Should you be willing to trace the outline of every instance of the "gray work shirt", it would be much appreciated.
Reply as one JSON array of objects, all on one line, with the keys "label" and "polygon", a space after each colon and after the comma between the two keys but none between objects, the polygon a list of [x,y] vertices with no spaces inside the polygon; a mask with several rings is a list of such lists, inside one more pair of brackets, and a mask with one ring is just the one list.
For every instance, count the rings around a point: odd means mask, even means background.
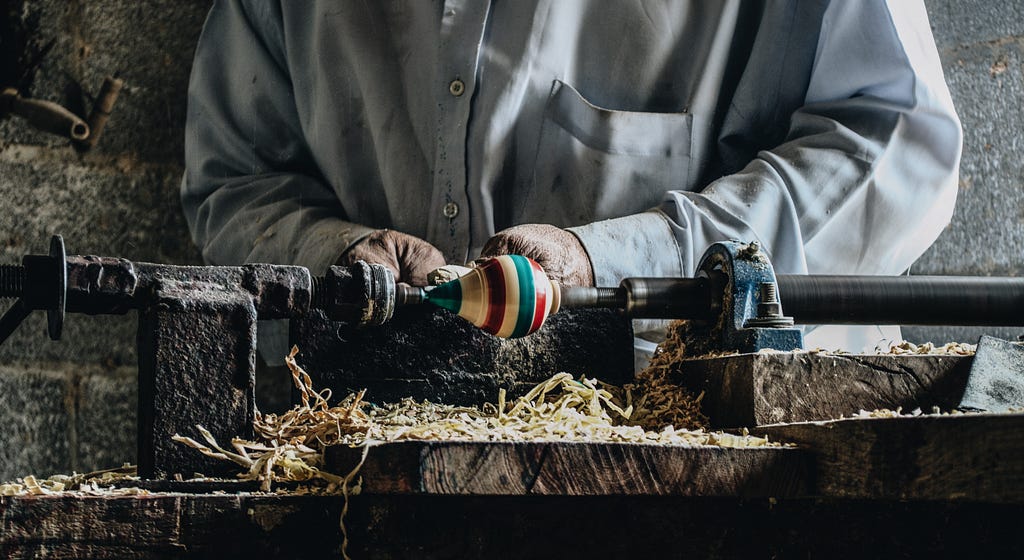
[{"label": "gray work shirt", "polygon": [[196,242],[210,263],[269,262],[304,265],[319,273],[374,228],[392,228],[429,240],[454,264],[474,258],[492,233],[516,224],[536,222],[571,228],[589,253],[598,285],[616,285],[625,276],[690,276],[708,244],[725,239],[759,240],[780,273],[893,274],[906,270],[949,222],[956,194],[961,132],[942,74],[924,7],[920,0],[638,1],[539,0],[398,2],[223,0],[214,3],[197,49],[189,95],[183,206]]}]

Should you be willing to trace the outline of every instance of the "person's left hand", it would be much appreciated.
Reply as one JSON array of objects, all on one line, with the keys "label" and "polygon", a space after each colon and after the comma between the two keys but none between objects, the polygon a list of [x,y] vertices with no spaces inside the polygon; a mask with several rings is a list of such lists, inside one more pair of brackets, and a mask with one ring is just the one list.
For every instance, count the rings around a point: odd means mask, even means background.
[{"label": "person's left hand", "polygon": [[481,257],[488,257],[506,254],[517,254],[531,258],[536,261],[550,278],[564,286],[594,286],[594,277],[592,264],[580,240],[570,232],[547,224],[523,224],[506,229],[494,235],[483,247]]}]

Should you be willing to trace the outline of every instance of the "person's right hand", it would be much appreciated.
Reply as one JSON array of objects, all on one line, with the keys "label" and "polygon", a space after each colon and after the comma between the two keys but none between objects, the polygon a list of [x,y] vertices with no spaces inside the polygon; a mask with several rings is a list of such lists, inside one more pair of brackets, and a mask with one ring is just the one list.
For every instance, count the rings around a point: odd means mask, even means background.
[{"label": "person's right hand", "polygon": [[397,282],[404,282],[417,286],[427,285],[426,274],[446,264],[443,254],[431,244],[419,238],[393,230],[384,229],[375,231],[345,251],[338,260],[339,265],[350,265],[359,260],[385,266],[391,270]]}]

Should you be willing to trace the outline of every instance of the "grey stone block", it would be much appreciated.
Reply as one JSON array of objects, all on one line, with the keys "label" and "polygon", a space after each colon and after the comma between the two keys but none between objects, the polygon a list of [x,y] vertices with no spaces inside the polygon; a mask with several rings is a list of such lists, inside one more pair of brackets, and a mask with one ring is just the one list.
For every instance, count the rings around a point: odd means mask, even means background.
[{"label": "grey stone block", "polygon": [[958,202],[952,222],[936,243],[911,270],[916,274],[1018,275],[1024,273],[1024,163],[1020,155],[1020,131],[1024,129],[1024,55],[1024,42],[977,45],[944,55],[943,60],[947,78],[964,130],[965,137]]},{"label": "grey stone block", "polygon": [[1024,3],[1019,0],[925,0],[926,5],[936,42],[940,49],[983,42],[996,41],[1010,37],[1024,36]]},{"label": "grey stone block", "polygon": [[137,152],[142,159],[153,161],[182,161],[187,84],[195,46],[211,2],[207,0],[158,0],[143,2],[126,2],[119,0],[97,0],[82,3],[81,36],[82,47],[81,80],[87,90],[93,93],[97,91],[105,75],[118,74],[126,82],[98,148],[103,153]]},{"label": "grey stone block", "polygon": [[950,327],[944,326],[934,327],[912,326],[902,328],[903,338],[917,344],[929,342],[939,345],[951,342],[960,342],[976,344],[982,335],[986,335],[1013,341],[1018,340],[1018,336],[1024,335],[1024,327]]},{"label": "grey stone block", "polygon": [[[180,162],[183,157],[183,136],[187,83],[196,42],[210,4],[210,0],[129,2],[114,0],[96,0],[88,2],[66,2],[62,0],[25,0],[24,19],[34,27],[39,44],[54,43],[43,60],[30,93],[35,97],[60,103],[82,115],[87,115],[105,76],[118,75],[126,82],[96,152],[109,154],[131,153],[146,161]],[[43,145],[50,147],[67,146],[67,140],[35,131],[19,120],[0,121],[0,141],[7,143]]]},{"label": "grey stone block", "polygon": [[4,363],[0,368],[0,429],[0,481],[30,474],[42,476],[68,471],[71,466],[71,454],[69,418],[66,405],[70,396],[68,378],[65,373],[44,370],[34,365]]},{"label": "grey stone block", "polygon": [[[136,352],[136,317],[134,312],[124,316],[90,316],[75,314],[66,316],[61,341],[51,341],[47,336],[45,312],[34,312],[11,337],[0,346],[0,363],[15,361],[44,362],[69,362],[75,364],[97,364],[113,367],[124,365],[133,366],[137,363]],[[10,305],[5,299],[3,305]]]},{"label": "grey stone block", "polygon": [[[0,153],[0,200],[5,200],[5,211],[0,214],[0,263],[18,263],[24,254],[45,253],[50,235],[63,234],[69,254],[94,254],[119,257],[140,261],[193,264],[201,261],[189,237],[178,203],[179,168],[175,166],[98,166],[89,158],[82,160],[71,151],[29,147],[12,147]],[[63,340],[57,344],[46,339],[42,313],[35,313],[0,349],[0,360],[63,361],[119,365],[135,363],[135,316],[100,316],[68,315]]]},{"label": "grey stone block", "polygon": [[77,430],[77,448],[76,467],[82,471],[89,471],[120,466],[125,462],[135,463],[136,458],[137,408],[138,395],[137,372],[134,367],[123,367],[110,370],[97,368],[82,378],[78,392],[79,398],[75,422]]},{"label": "grey stone block", "polygon": [[20,146],[11,146],[0,152],[0,197],[5,203],[5,212],[0,215],[0,259],[8,263],[19,259],[23,254],[43,251],[48,245],[49,235],[63,233],[69,253],[94,254],[123,257],[133,260],[186,264],[199,262],[199,256],[191,241],[179,203],[181,167],[174,165],[146,165],[130,159],[80,158],[69,149],[54,149]]}]

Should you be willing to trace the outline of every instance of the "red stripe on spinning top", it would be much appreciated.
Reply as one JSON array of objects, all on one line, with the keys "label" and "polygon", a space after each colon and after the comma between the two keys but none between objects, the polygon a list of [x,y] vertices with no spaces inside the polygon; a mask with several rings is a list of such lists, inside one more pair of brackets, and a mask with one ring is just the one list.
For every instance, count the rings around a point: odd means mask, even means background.
[{"label": "red stripe on spinning top", "polygon": [[529,332],[530,333],[534,332],[541,327],[545,319],[545,313],[550,285],[545,275],[537,263],[531,259],[529,262],[534,279],[535,301],[533,320]]},{"label": "red stripe on spinning top", "polygon": [[484,288],[487,293],[488,306],[484,322],[480,327],[487,332],[495,334],[501,330],[505,312],[506,298],[506,289],[503,268],[504,263],[500,260],[496,259],[481,268],[484,274],[485,284]]}]

